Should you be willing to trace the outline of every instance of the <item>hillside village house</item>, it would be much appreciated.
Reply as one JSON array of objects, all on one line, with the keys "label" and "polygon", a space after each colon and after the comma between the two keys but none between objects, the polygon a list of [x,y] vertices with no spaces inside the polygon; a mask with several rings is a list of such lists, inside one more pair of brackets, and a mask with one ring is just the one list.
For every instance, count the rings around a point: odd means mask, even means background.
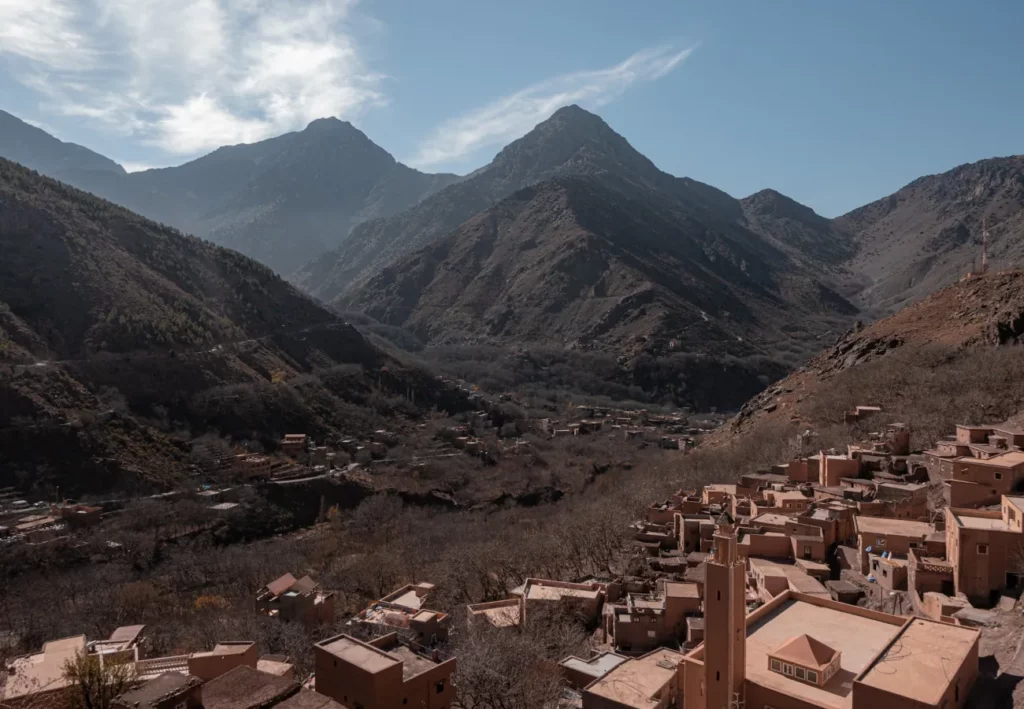
[{"label": "hillside village house", "polygon": [[955,593],[964,595],[974,603],[987,604],[995,593],[1003,589],[1020,589],[1024,576],[1024,497],[1003,496],[1000,510],[994,511],[947,507],[945,513],[947,558],[953,567]]},{"label": "hillside village house", "polygon": [[424,651],[414,644],[402,642],[396,634],[392,633],[367,642],[345,635],[335,636],[315,644],[315,690],[349,709],[397,709],[404,706],[429,709],[447,709],[455,699],[451,676],[456,667],[456,659],[444,659],[438,651]]},{"label": "hillside village house", "polygon": [[309,444],[308,436],[305,434],[286,434],[280,442],[280,446],[282,453],[294,459],[301,459],[307,452]]},{"label": "hillside village house", "polygon": [[605,613],[605,633],[610,639],[610,643],[620,654],[635,654],[647,652],[658,647],[680,643],[686,636],[686,618],[700,615],[701,605],[699,590],[696,584],[683,582],[664,582],[657,594],[628,593],[624,601],[610,606]]},{"label": "hillside village house", "polygon": [[320,590],[319,585],[308,576],[297,580],[291,573],[287,573],[258,590],[255,601],[256,609],[259,613],[285,621],[299,621],[309,625],[333,622],[335,613],[333,593],[326,593]]},{"label": "hillside village house", "polygon": [[860,572],[866,576],[872,573],[872,562],[883,556],[904,559],[911,550],[942,556],[945,551],[945,538],[930,523],[911,520],[902,520],[887,518],[858,516],[855,520],[857,539],[858,557],[860,561]]}]

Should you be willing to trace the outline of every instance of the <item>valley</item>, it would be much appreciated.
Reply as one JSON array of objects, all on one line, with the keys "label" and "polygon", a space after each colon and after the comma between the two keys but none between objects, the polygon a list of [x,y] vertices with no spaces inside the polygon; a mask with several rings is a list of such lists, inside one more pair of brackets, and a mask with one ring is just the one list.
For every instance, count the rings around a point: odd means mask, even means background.
[{"label": "valley", "polygon": [[[18,674],[49,663],[54,639],[80,641],[88,658],[131,629],[147,642],[145,658],[123,639],[137,691],[194,674],[207,696],[256,705],[350,701],[334,668],[366,653],[407,667],[392,689],[429,674],[428,695],[465,709],[600,706],[598,696],[646,709],[651,695],[620,697],[620,678],[661,677],[651,691],[684,699],[687,674],[718,660],[702,655],[718,628],[747,617],[746,645],[764,653],[763,635],[800,627],[807,645],[860,649],[835,627],[887,626],[886,642],[927,643],[916,634],[933,631],[957,643],[956,674],[930,677],[973,702],[1013,702],[1021,633],[1016,545],[1024,403],[1024,275],[1015,267],[1024,201],[1021,158],[993,158],[917,180],[891,196],[831,220],[771,188],[738,199],[700,181],[663,172],[593,112],[566,105],[468,175],[428,174],[405,167],[350,124],[332,118],[262,142],[224,147],[179,167],[128,173],[111,160],[0,113],[0,230],[0,655],[11,671],[0,684],[5,703],[45,695]],[[749,670],[749,684],[778,682],[795,698],[813,692],[764,663]],[[983,584],[968,573],[992,548],[1002,563]],[[726,593],[738,610],[724,614],[711,592]],[[254,686],[278,693],[256,702]]]}]

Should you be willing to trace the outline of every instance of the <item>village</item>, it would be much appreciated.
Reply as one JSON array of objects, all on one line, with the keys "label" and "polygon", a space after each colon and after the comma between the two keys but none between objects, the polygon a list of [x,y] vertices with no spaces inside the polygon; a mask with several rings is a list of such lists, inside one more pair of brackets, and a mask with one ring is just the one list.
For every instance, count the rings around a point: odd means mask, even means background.
[{"label": "village", "polygon": [[[688,709],[904,706],[946,708],[992,704],[1024,674],[1019,648],[997,683],[978,652],[983,634],[1014,611],[1024,584],[1024,434],[1013,427],[957,425],[955,434],[924,451],[911,452],[909,423],[887,421],[878,406],[859,406],[846,417],[875,431],[865,440],[740,475],[736,482],[680,490],[669,499],[651,501],[644,518],[634,522],[618,573],[569,580],[530,578],[501,599],[455,608],[434,608],[435,584],[416,580],[377,600],[353,616],[339,619],[333,594],[308,575],[270,579],[252,600],[252,612],[282,622],[345,630],[313,645],[314,671],[297,677],[289,657],[262,654],[254,642],[231,638],[184,655],[149,657],[144,626],[119,627],[109,638],[91,640],[82,635],[50,640],[36,653],[9,660],[0,689],[0,704],[11,708],[46,706],[69,685],[62,669],[69,658],[83,654],[132,666],[134,685],[114,702],[125,709],[303,707],[379,709],[409,705],[442,709],[455,703],[458,659],[449,653],[449,639],[477,623],[510,634],[564,613],[591,631],[590,654],[567,656],[557,663],[563,686],[561,706],[589,708]],[[79,505],[54,505],[47,524],[95,525],[100,509]],[[586,410],[579,428],[612,426],[626,440],[637,422]],[[283,441],[298,457],[320,455],[305,437],[289,436]]]},{"label": "village", "polygon": [[[530,454],[532,440],[559,440],[580,436],[610,439],[638,447],[650,446],[685,453],[693,448],[701,435],[719,424],[715,415],[692,418],[684,413],[663,414],[645,410],[575,405],[561,411],[562,417],[539,417],[510,420],[503,414],[501,403],[519,403],[514,394],[504,394],[492,399],[461,383],[477,407],[457,420],[442,418],[417,425],[411,433],[379,429],[363,438],[349,437],[327,443],[305,433],[286,433],[272,451],[256,452],[235,449],[220,442],[198,441],[192,445],[191,475],[195,490],[172,490],[152,495],[151,499],[168,499],[191,493],[204,503],[214,518],[240,508],[239,494],[245,487],[311,485],[321,480],[354,481],[371,488],[383,470],[416,471],[429,462],[459,457],[489,466]],[[72,537],[78,529],[99,527],[114,505],[98,501],[83,503],[65,499],[29,502],[13,488],[0,489],[0,544],[46,544]],[[323,521],[329,506],[326,502],[316,521]]]}]

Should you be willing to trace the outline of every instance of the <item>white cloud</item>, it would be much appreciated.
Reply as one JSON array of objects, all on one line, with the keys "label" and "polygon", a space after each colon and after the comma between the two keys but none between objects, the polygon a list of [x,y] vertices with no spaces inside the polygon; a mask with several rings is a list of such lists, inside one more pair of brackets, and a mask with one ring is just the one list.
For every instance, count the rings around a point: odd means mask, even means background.
[{"label": "white cloud", "polygon": [[64,115],[79,116],[177,155],[193,155],[222,145],[255,141],[304,126],[310,120],[327,116],[353,117],[385,100],[379,90],[382,77],[369,69],[349,26],[364,23],[356,14],[353,0],[0,0],[0,55],[7,56],[15,78],[44,95],[44,107]]},{"label": "white cloud", "polygon": [[503,144],[526,133],[560,107],[574,103],[593,108],[601,107],[616,99],[636,82],[657,80],[672,71],[693,52],[693,48],[655,47],[639,51],[619,64],[603,69],[570,73],[546,80],[494,101],[465,115],[443,122],[420,147],[415,157],[408,162],[414,167],[427,168],[451,161],[484,147]]},{"label": "white cloud", "polygon": [[0,0],[0,53],[10,54],[53,70],[80,70],[94,67],[97,60],[96,52],[87,35],[76,29],[81,19],[75,3],[64,0]]}]

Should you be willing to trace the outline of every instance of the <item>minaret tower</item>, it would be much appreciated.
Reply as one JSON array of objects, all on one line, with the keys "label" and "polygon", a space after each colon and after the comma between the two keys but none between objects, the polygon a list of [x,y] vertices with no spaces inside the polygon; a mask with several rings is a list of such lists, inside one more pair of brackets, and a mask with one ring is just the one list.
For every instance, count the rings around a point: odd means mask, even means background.
[{"label": "minaret tower", "polygon": [[704,656],[706,709],[744,709],[746,620],[746,604],[745,600],[746,574],[745,561],[738,556],[736,527],[733,521],[724,511],[718,519],[712,558],[707,562],[705,588],[705,625]]}]

